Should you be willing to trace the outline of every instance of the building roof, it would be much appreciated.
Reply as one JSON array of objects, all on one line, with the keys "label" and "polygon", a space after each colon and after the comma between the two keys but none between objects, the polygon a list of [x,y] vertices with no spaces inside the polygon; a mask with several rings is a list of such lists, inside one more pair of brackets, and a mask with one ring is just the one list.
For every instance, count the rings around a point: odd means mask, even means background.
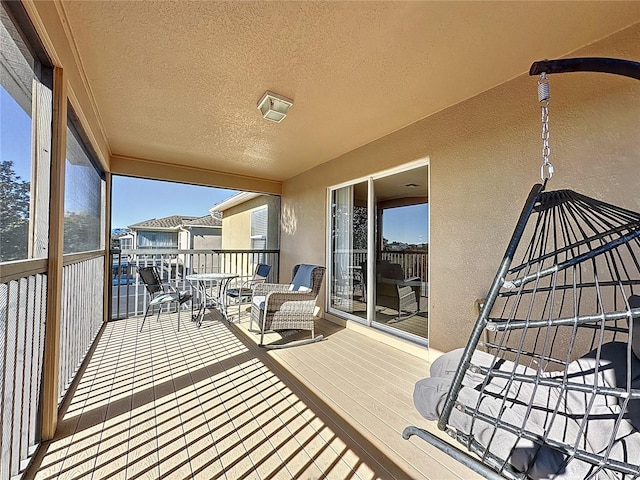
[{"label": "building roof", "polygon": [[234,206],[238,205],[261,195],[259,193],[251,192],[238,192],[230,197],[216,204],[209,209],[212,215],[220,215],[224,211]]},{"label": "building roof", "polygon": [[222,227],[222,217],[219,212],[215,212],[211,215],[206,215],[202,217],[198,217],[191,220],[183,224],[184,227]]},{"label": "building roof", "polygon": [[221,227],[222,225],[221,215],[218,213],[211,215],[207,215],[200,217],[175,215],[156,219],[155,218],[137,223],[129,226],[130,229],[137,230],[149,229],[158,230],[177,230],[181,227]]}]

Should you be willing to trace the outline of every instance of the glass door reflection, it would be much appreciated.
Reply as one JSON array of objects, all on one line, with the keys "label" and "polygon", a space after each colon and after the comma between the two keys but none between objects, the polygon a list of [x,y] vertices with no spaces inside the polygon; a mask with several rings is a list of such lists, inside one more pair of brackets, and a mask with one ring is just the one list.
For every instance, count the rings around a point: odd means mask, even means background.
[{"label": "glass door reflection", "polygon": [[375,272],[375,314],[372,319],[374,323],[424,338],[428,338],[428,234],[429,226],[428,173],[427,166],[375,179],[374,186],[376,221],[375,249],[376,253]]},{"label": "glass door reflection", "polygon": [[332,273],[330,304],[331,308],[352,314],[366,320],[367,308],[363,269],[367,258],[367,211],[367,182],[346,186],[332,191],[331,208],[331,251]]}]

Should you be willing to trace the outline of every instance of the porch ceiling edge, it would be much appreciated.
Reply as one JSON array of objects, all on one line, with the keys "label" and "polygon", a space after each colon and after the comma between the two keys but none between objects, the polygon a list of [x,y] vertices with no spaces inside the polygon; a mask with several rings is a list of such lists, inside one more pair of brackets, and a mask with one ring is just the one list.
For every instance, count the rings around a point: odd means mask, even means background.
[{"label": "porch ceiling edge", "polygon": [[282,182],[272,180],[198,168],[177,164],[166,163],[147,159],[118,155],[112,155],[110,163],[112,174],[159,180],[173,181],[205,186],[278,195],[282,195]]}]

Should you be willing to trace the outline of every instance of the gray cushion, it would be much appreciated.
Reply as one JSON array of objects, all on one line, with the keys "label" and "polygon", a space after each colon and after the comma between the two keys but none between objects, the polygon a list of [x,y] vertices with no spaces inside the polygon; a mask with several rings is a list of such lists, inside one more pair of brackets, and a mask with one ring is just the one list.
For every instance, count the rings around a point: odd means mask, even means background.
[{"label": "gray cushion", "polygon": [[149,305],[155,305],[162,304],[168,302],[177,301],[180,299],[180,295],[177,293],[164,293],[166,294],[156,295],[149,303]]},{"label": "gray cushion", "polygon": [[[486,394],[480,397],[479,390],[485,380],[484,376],[468,370],[463,379],[463,383],[457,401],[517,427],[525,426],[528,430],[541,435],[547,430],[549,438],[590,451],[603,454],[613,439],[611,458],[634,463],[640,456],[640,434],[634,427],[640,426],[638,400],[629,401],[625,419],[616,430],[616,421],[621,411],[616,399],[601,394],[561,391],[556,387],[548,387],[494,378],[484,387]],[[556,450],[521,439],[505,430],[479,420],[472,421],[472,417],[454,408],[448,423],[462,432],[470,434],[497,456],[504,458],[505,452],[510,452],[509,461],[518,470],[524,472],[531,478],[586,478],[593,467],[588,464],[574,459],[566,465],[564,456]],[[627,343],[612,342],[601,346],[598,364],[596,350],[569,364],[566,370],[568,381],[598,386],[626,388],[627,371],[626,364]],[[463,350],[459,348],[440,357],[431,366],[431,377],[417,382],[414,391],[414,405],[425,418],[436,421],[441,413]],[[501,360],[494,365],[494,356],[477,350],[472,356],[471,365],[482,365],[510,373],[516,372],[535,376],[538,371]],[[640,388],[640,360],[633,358],[631,365],[632,388]],[[564,372],[540,373],[541,378],[563,376]]]},{"label": "gray cushion", "polygon": [[259,310],[264,310],[265,306],[265,301],[266,297],[264,296],[254,296],[252,299],[252,304]]},{"label": "gray cushion", "polygon": [[312,276],[313,270],[317,267],[314,265],[301,264],[298,268],[294,277],[291,283],[291,291],[309,291],[312,287]]}]

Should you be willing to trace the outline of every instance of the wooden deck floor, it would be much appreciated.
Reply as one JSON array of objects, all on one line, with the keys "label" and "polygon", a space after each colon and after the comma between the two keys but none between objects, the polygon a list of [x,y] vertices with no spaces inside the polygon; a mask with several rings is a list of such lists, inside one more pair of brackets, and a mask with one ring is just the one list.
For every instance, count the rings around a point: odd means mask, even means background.
[{"label": "wooden deck floor", "polygon": [[49,479],[188,479],[192,478],[237,480],[244,479],[477,479],[471,471],[419,439],[402,440],[402,428],[411,424],[436,429],[418,415],[412,404],[413,384],[428,372],[427,362],[354,332],[324,321],[318,326],[326,340],[294,348],[267,351],[258,347],[255,335],[248,332],[246,314],[238,325],[222,321],[216,312],[208,313],[201,328],[197,328],[183,311],[181,330],[177,331],[177,314],[150,319],[139,334],[140,317],[108,323],[59,426],[55,440],[47,444],[24,478]]}]

